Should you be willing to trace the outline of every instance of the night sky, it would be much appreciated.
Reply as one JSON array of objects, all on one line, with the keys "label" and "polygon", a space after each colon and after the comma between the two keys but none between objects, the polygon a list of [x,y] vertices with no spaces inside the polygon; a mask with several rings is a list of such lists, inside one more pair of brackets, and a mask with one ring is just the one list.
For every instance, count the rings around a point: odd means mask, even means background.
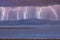
[{"label": "night sky", "polygon": [[0,0],[0,6],[45,6],[49,5],[60,4],[60,0]]}]

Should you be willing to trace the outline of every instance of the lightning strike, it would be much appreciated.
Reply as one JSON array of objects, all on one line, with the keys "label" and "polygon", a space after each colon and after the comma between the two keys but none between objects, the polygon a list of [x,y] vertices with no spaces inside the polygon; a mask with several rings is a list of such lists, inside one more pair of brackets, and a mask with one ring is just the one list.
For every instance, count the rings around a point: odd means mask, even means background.
[{"label": "lightning strike", "polygon": [[19,20],[19,12],[21,9],[21,7],[17,7],[17,20]]},{"label": "lightning strike", "polygon": [[24,18],[25,19],[27,19],[27,15],[28,7],[25,7]]},{"label": "lightning strike", "polygon": [[58,16],[55,10],[50,6],[48,6],[53,12],[53,13],[56,17],[56,21],[58,18]]},{"label": "lightning strike", "polygon": [[4,20],[5,14],[5,8],[1,7],[2,11],[1,20]]},{"label": "lightning strike", "polygon": [[37,19],[41,19],[41,15],[42,9],[43,8],[37,7],[37,12],[36,13]]}]

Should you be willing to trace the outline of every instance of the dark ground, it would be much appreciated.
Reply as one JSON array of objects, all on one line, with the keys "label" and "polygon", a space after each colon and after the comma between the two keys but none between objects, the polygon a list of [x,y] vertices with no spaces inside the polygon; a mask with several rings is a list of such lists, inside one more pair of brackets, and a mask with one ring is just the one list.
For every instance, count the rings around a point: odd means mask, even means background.
[{"label": "dark ground", "polygon": [[[11,22],[13,21],[8,22],[10,21],[5,22],[1,21],[0,24],[0,38],[18,38],[27,39],[25,38],[30,39],[42,39],[46,38],[44,39],[49,38],[53,38],[51,39],[56,38],[54,39],[60,38],[60,21],[56,21],[44,20],[40,20],[38,21],[37,19],[33,20],[35,19],[32,19],[28,20],[17,21],[13,22],[15,21]],[[2,24],[1,25],[1,23],[2,23]],[[4,24],[5,24],[5,25],[4,26]]]},{"label": "dark ground", "polygon": [[9,28],[4,29],[0,29],[0,38],[22,38],[35,39],[42,39],[46,38],[44,39],[49,38],[60,38],[60,26],[56,25],[55,26],[51,25],[53,26],[46,25],[42,26],[38,25],[40,26],[36,25],[35,27],[35,24],[33,28],[33,24],[31,27],[25,27],[26,25],[23,27],[22,26],[20,27],[12,29],[12,28],[7,29]]}]

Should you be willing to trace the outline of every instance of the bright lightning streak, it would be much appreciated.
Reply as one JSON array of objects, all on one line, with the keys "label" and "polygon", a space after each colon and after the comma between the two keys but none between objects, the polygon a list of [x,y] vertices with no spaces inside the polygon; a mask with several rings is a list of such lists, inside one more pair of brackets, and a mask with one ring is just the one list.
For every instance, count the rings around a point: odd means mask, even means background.
[{"label": "bright lightning streak", "polygon": [[17,20],[19,20],[19,12],[21,7],[18,7],[17,10]]},{"label": "bright lightning streak", "polygon": [[24,18],[25,19],[27,19],[27,13],[28,7],[25,7]]},{"label": "bright lightning streak", "polygon": [[43,8],[37,7],[37,10],[36,15],[38,19],[41,19],[41,15],[42,9]]},{"label": "bright lightning streak", "polygon": [[8,20],[9,13],[9,9],[6,14],[8,14],[6,16],[6,20]]},{"label": "bright lightning streak", "polygon": [[1,20],[4,20],[5,14],[5,8],[1,7],[2,11]]},{"label": "bright lightning streak", "polygon": [[[1,15],[2,17],[1,12],[0,14],[0,21],[1,19]],[[2,11],[1,7],[0,9],[0,12]]]},{"label": "bright lightning streak", "polygon": [[58,18],[58,16],[55,10],[50,6],[48,6],[53,12],[56,17],[56,21]]}]

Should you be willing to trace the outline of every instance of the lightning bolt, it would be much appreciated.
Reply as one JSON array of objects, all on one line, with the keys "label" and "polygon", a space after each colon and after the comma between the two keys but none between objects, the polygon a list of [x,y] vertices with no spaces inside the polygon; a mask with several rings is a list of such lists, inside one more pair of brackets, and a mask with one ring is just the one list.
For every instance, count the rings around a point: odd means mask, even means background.
[{"label": "lightning bolt", "polygon": [[19,12],[21,9],[21,7],[17,7],[17,20],[19,20]]},{"label": "lightning bolt", "polygon": [[55,10],[50,6],[48,6],[53,12],[53,13],[56,17],[56,21],[58,18],[58,16]]},{"label": "lightning bolt", "polygon": [[36,13],[37,19],[41,19],[41,15],[42,9],[43,8],[37,7],[37,12]]},{"label": "lightning bolt", "polygon": [[28,7],[25,7],[24,18],[25,19],[27,19],[27,15],[26,17],[27,13]]},{"label": "lightning bolt", "polygon": [[5,8],[3,7],[1,7],[2,11],[1,20],[4,20],[5,14]]},{"label": "lightning bolt", "polygon": [[9,8],[6,9],[8,10],[6,14],[8,14],[6,16],[6,20],[8,20],[9,12]]}]

